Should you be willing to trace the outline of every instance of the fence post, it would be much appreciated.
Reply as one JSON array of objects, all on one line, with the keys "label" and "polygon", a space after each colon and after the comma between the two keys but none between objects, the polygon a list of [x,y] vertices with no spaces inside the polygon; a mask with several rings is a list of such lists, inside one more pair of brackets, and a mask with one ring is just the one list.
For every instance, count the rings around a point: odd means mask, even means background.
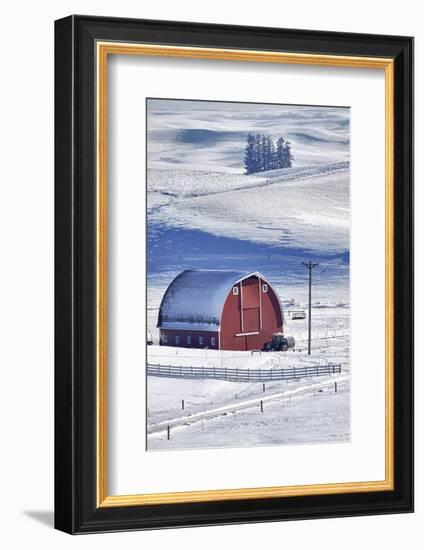
[{"label": "fence post", "polygon": [[335,364],[333,364],[333,374],[335,374]]},{"label": "fence post", "polygon": [[170,425],[167,425],[167,439],[170,440]]},{"label": "fence post", "polygon": [[181,407],[183,411],[185,407],[184,399],[183,398],[181,402],[182,407]]},{"label": "fence post", "polygon": [[265,383],[262,384],[263,388],[263,392],[265,392]]},{"label": "fence post", "polygon": [[337,386],[337,382],[336,380],[334,390],[336,394],[338,390]]},{"label": "fence post", "polygon": [[248,382],[250,379],[250,370],[248,367],[247,371],[248,377]]},{"label": "fence post", "polygon": [[261,412],[263,412],[263,401],[261,400],[260,402]]}]

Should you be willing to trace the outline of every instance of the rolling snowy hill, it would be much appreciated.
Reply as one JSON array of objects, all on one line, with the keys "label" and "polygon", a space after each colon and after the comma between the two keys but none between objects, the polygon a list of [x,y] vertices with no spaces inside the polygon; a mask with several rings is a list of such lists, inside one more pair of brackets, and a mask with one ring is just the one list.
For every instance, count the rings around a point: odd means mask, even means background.
[{"label": "rolling snowy hill", "polygon": [[148,175],[148,204],[150,224],[165,225],[181,229],[197,230],[224,237],[284,247],[336,253],[348,250],[349,244],[349,165],[345,162],[310,167],[297,168],[264,172],[259,176],[180,169],[150,169]]},{"label": "rolling snowy hill", "polygon": [[329,107],[282,105],[170,100],[158,100],[150,99],[148,103],[148,155],[150,168],[168,167],[172,165],[183,168],[187,167],[213,171],[232,170],[240,173],[243,169],[243,145],[249,132],[267,134],[274,138],[282,135],[292,143],[296,166],[306,166],[331,163],[349,160],[349,109],[345,107]]}]

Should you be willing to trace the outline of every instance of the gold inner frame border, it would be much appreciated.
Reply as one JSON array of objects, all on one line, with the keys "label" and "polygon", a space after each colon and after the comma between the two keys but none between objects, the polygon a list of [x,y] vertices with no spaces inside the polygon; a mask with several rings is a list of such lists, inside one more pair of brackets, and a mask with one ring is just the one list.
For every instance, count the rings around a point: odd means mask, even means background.
[{"label": "gold inner frame border", "polygon": [[[96,269],[97,278],[96,313],[97,326],[96,345],[96,376],[97,384],[96,435],[97,507],[140,506],[154,504],[168,504],[285,497],[382,491],[394,490],[394,266],[394,60],[390,58],[380,58],[262,51],[158,45],[151,44],[97,41],[96,46],[97,80],[96,98],[97,102],[96,120],[97,140],[96,160],[97,220],[96,224],[97,240]],[[128,55],[238,61],[358,68],[383,69],[385,74],[385,383],[385,480],[321,484],[225,489],[180,492],[115,495],[108,495],[107,480],[107,258],[107,64],[109,55]]]}]

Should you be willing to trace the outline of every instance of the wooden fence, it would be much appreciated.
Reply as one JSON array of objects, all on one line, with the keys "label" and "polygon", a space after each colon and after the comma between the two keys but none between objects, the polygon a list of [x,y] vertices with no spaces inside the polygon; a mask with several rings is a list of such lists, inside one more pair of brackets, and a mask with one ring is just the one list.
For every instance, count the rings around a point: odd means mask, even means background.
[{"label": "wooden fence", "polygon": [[285,380],[293,380],[308,377],[322,376],[332,374],[341,373],[341,364],[310,365],[306,366],[268,369],[249,369],[218,367],[204,367],[165,365],[157,364],[147,364],[147,374],[151,376],[175,378],[183,378],[214,379],[238,382],[259,382]]}]

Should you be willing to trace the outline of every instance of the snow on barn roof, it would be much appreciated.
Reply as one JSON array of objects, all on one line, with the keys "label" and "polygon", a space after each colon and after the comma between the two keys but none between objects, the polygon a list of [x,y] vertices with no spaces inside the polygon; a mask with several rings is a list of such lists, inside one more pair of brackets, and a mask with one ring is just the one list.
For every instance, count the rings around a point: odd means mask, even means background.
[{"label": "snow on barn roof", "polygon": [[250,272],[215,270],[185,270],[172,281],[164,295],[159,309],[158,328],[169,329],[215,331],[219,330],[222,310],[228,294],[233,286],[242,280],[255,275],[266,280],[259,272]]}]

